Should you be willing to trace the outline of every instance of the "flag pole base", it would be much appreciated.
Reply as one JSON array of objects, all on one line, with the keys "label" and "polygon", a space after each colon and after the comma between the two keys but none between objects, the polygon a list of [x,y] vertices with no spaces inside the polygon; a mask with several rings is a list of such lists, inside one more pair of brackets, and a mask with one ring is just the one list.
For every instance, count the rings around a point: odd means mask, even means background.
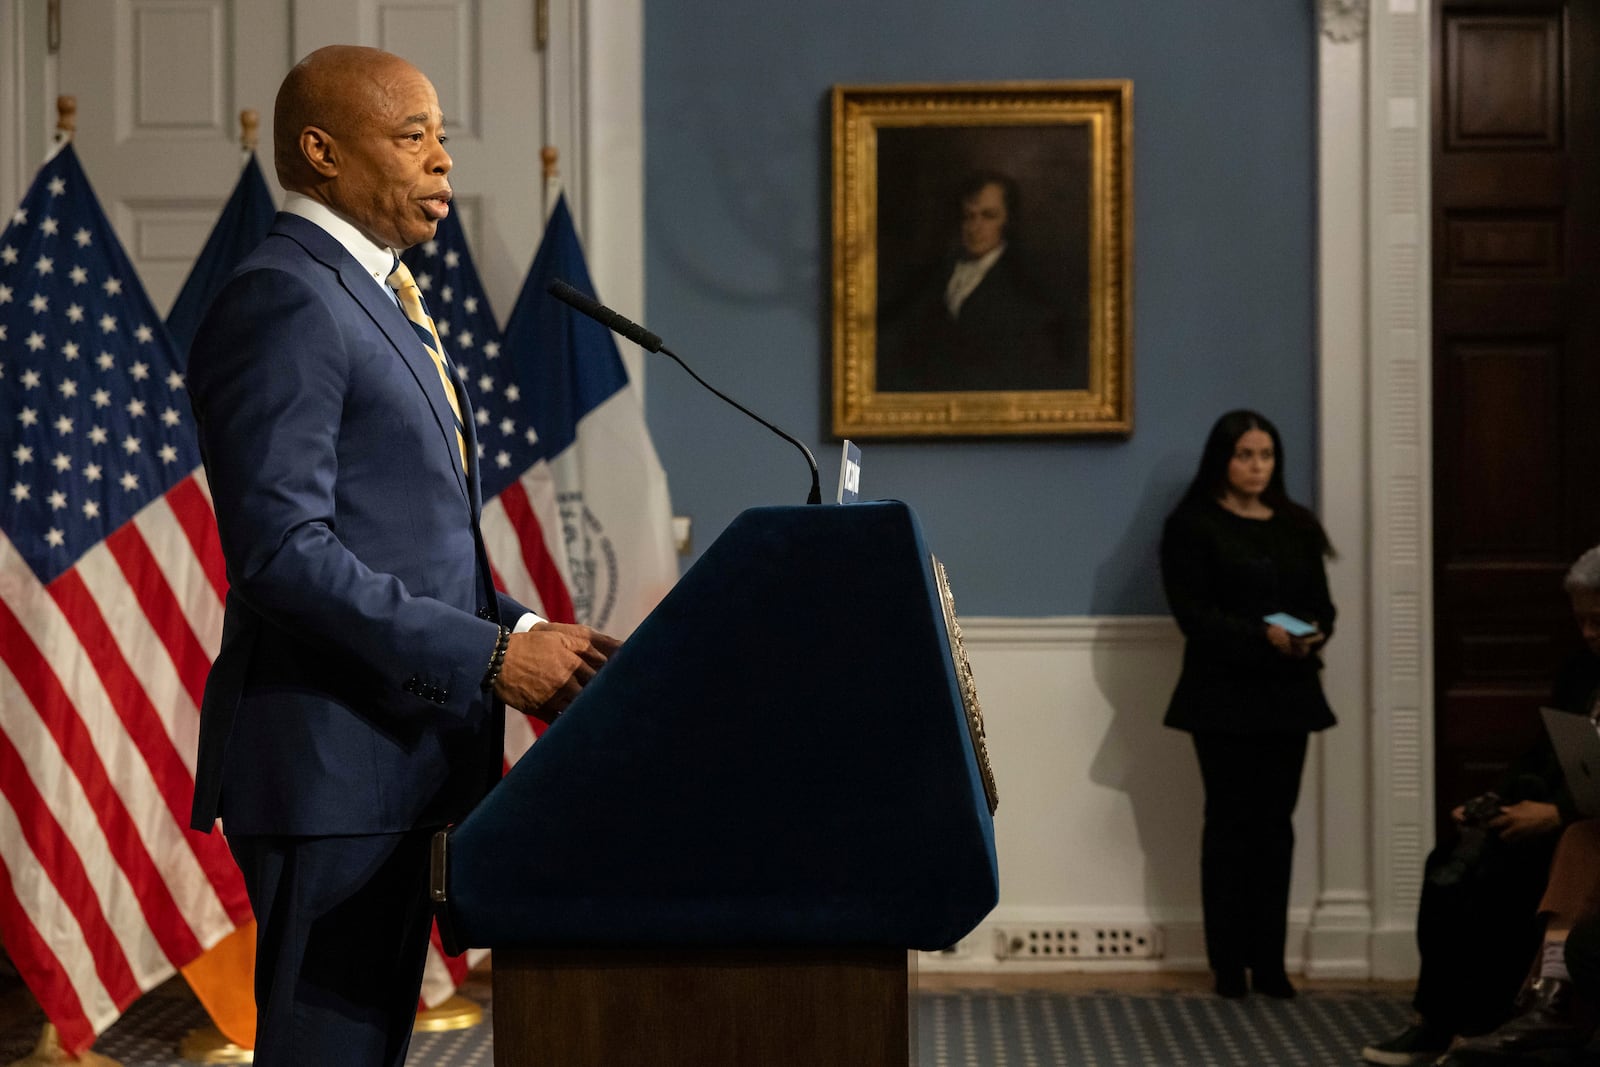
[{"label": "flag pole base", "polygon": [[60,1046],[58,1032],[52,1024],[45,1023],[38,1044],[31,1054],[12,1063],[7,1067],[57,1067],[61,1065],[79,1065],[83,1067],[121,1067],[120,1062],[88,1050],[80,1056],[71,1056]]},{"label": "flag pole base", "polygon": [[253,1064],[253,1049],[239,1047],[212,1024],[192,1029],[179,1045],[179,1054],[184,1060],[204,1064]]},{"label": "flag pole base", "polygon": [[483,1019],[483,1008],[478,1004],[458,994],[452,996],[436,1007],[419,1012],[414,1025],[414,1032],[424,1033],[453,1031],[467,1029],[480,1024]]},{"label": "flag pole base", "polygon": [[[247,1064],[253,1062],[253,1050],[239,1047],[226,1037],[214,1026],[204,1026],[191,1031],[180,1044],[179,1053],[185,1060],[202,1064]],[[419,1012],[414,1027],[414,1032],[443,1032],[467,1029],[482,1023],[483,1013],[481,1006],[456,994],[437,1007]],[[35,1063],[88,1063],[92,1061],[36,1061],[29,1059],[11,1067],[35,1067]],[[120,1067],[109,1060],[100,1060],[94,1066]]]}]

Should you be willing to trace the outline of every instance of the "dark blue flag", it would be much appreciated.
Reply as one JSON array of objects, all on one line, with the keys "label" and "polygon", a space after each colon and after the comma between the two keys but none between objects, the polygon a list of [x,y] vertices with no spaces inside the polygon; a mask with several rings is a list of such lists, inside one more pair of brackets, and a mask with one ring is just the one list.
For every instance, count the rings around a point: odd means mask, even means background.
[{"label": "dark blue flag", "polygon": [[557,277],[586,293],[595,292],[564,195],[558,200],[506,328],[504,346],[516,369],[516,378],[539,433],[539,449],[554,481],[575,618],[597,628],[625,636],[648,613],[678,576],[666,479],[645,424],[642,400],[631,384],[611,331],[548,295],[547,285]]},{"label": "dark blue flag", "polygon": [[275,216],[276,210],[255,153],[252,152],[229,199],[167,317],[166,324],[185,363],[188,351],[205,311],[241,259],[265,238]]},{"label": "dark blue flag", "polygon": [[548,284],[558,277],[585,294],[595,294],[576,231],[563,193],[552,211],[541,243],[506,327],[506,347],[515,354],[523,389],[531,398],[533,423],[539,427],[546,457],[555,457],[567,449],[578,436],[578,421],[628,384],[627,374],[612,334],[606,327],[566,307],[547,292]]}]

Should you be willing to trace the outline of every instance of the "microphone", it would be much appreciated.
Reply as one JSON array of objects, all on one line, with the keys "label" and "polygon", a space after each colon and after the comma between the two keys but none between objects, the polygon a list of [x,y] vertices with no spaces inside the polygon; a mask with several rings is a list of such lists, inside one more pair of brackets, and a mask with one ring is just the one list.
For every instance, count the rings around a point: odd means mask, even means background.
[{"label": "microphone", "polygon": [[665,346],[660,337],[557,278],[552,280],[546,289],[550,294],[575,309],[650,352],[659,352],[671,358],[698,383],[718,397],[758,422],[800,450],[808,463],[811,475],[811,489],[806,504],[821,504],[819,471],[812,452],[800,441],[709,384],[697,374],[675,353]]}]

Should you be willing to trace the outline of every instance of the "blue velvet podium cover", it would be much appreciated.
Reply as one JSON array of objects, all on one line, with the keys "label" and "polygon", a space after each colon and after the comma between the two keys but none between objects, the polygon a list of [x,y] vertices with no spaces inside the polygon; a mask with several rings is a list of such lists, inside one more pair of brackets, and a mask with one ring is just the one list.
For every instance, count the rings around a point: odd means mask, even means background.
[{"label": "blue velvet podium cover", "polygon": [[637,630],[578,699],[447,840],[440,924],[448,947],[663,946],[876,946],[940,950],[972,930],[997,902],[998,876],[990,808],[962,697],[934,567],[914,513],[901,502],[762,508],[743,512]]}]

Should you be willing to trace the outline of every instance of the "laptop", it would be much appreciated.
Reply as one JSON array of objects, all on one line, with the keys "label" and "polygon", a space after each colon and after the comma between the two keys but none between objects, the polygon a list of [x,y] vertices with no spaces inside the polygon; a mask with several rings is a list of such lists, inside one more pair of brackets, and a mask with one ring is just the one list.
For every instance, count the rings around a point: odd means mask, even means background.
[{"label": "laptop", "polygon": [[1569,792],[1579,813],[1587,817],[1600,816],[1600,727],[1586,715],[1545,707],[1541,711],[1547,731],[1563,771]]}]

